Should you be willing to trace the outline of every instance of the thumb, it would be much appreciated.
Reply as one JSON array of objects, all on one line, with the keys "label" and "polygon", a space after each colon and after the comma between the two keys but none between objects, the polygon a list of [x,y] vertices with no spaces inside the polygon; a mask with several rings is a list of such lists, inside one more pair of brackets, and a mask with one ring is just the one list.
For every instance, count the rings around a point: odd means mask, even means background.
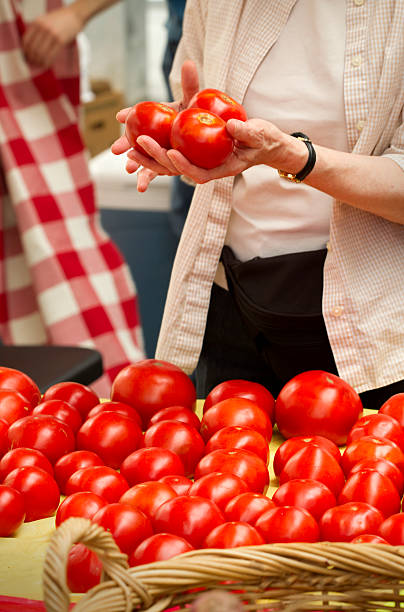
[{"label": "thumb", "polygon": [[188,106],[189,102],[194,94],[199,90],[199,79],[197,69],[195,63],[190,60],[186,60],[182,66],[181,74],[183,95],[183,101],[185,109]]},{"label": "thumb", "polygon": [[226,124],[226,128],[231,137],[241,145],[251,148],[258,148],[262,145],[263,135],[263,129],[258,129],[254,122],[248,120],[244,121],[236,119],[229,119]]}]

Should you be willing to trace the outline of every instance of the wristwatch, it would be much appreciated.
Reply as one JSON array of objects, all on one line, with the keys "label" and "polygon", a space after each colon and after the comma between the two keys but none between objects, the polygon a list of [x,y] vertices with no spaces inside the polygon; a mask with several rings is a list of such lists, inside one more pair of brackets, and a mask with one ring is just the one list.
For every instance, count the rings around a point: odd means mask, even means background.
[{"label": "wristwatch", "polygon": [[299,183],[303,181],[313,169],[316,161],[316,153],[313,145],[311,141],[308,136],[303,133],[299,132],[295,132],[290,135],[304,142],[308,149],[309,154],[308,159],[304,167],[301,171],[296,174],[291,173],[280,170],[278,170],[279,176],[292,182]]}]

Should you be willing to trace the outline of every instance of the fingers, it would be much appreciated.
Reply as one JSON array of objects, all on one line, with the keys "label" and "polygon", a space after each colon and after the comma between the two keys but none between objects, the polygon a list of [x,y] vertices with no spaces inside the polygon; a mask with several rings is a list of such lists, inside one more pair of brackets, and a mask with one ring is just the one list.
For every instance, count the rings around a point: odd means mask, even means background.
[{"label": "fingers", "polygon": [[124,124],[126,121],[126,119],[132,107],[128,107],[123,109],[122,109],[116,114],[116,118],[119,122]]},{"label": "fingers", "polygon": [[139,192],[145,192],[151,182],[158,174],[146,168],[142,168],[138,173],[137,178],[137,188]]},{"label": "fingers", "polygon": [[125,135],[123,135],[119,138],[112,144],[111,149],[112,153],[119,155],[129,150],[130,149],[130,145]]},{"label": "fingers", "polygon": [[214,179],[226,176],[226,174],[223,174],[222,165],[216,168],[208,170],[201,168],[190,163],[185,156],[184,156],[177,150],[172,149],[167,152],[167,156],[173,166],[176,170],[176,174],[182,174],[192,179],[197,183],[202,184]]},{"label": "fingers", "polygon": [[173,165],[167,155],[167,150],[163,148],[153,139],[148,136],[139,136],[136,142],[147,152],[148,156],[144,155],[135,149],[133,149],[128,153],[128,157],[135,160],[142,165],[160,174],[177,174],[177,170]]},{"label": "fingers", "polygon": [[190,60],[186,60],[182,66],[181,73],[182,86],[183,94],[183,103],[186,109],[192,97],[199,89],[199,79],[197,69],[195,64]]}]

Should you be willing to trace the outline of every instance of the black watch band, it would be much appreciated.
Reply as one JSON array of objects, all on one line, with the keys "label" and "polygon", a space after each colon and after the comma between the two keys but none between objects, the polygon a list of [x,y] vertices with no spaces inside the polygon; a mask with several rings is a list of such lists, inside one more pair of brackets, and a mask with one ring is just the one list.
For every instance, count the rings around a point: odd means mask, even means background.
[{"label": "black watch band", "polygon": [[290,135],[303,141],[307,147],[309,154],[308,159],[305,165],[301,171],[296,174],[286,172],[279,170],[278,172],[281,177],[291,181],[299,183],[303,181],[313,169],[316,162],[316,153],[313,145],[311,141],[308,136],[303,133],[299,132],[295,132]]}]

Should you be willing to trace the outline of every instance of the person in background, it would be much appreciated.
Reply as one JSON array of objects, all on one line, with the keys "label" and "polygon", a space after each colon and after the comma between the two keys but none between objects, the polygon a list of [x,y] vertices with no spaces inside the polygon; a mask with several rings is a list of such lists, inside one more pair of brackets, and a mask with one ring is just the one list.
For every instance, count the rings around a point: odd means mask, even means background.
[{"label": "person in background", "polygon": [[52,344],[94,347],[102,354],[105,375],[93,384],[100,397],[108,397],[113,379],[118,371],[129,363],[144,358],[143,340],[135,287],[125,260],[100,224],[93,183],[89,173],[87,155],[80,132],[79,116],[80,96],[80,79],[76,36],[91,18],[118,0],[77,0],[64,6],[60,0],[21,1],[3,0],[0,4],[0,21],[2,41],[0,52],[0,202],[1,210],[0,243],[0,336],[5,344]]}]

